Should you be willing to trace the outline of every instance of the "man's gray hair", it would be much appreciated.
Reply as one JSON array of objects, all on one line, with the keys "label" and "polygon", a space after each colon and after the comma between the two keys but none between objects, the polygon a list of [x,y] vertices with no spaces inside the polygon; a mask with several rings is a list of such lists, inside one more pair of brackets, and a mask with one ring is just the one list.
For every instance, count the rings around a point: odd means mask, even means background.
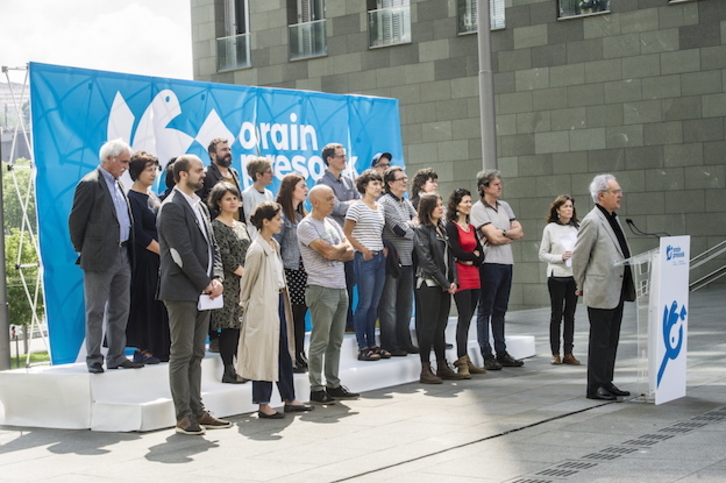
[{"label": "man's gray hair", "polygon": [[99,154],[100,162],[104,163],[110,158],[115,158],[121,155],[122,153],[127,152],[131,155],[133,154],[133,151],[129,145],[120,138],[119,138],[109,141],[107,141],[100,149]]},{"label": "man's gray hair", "polygon": [[497,178],[502,179],[502,173],[500,173],[498,169],[488,169],[485,171],[480,171],[476,176],[476,185],[481,188],[483,186],[489,186],[489,184]]},{"label": "man's gray hair", "polygon": [[608,174],[601,174],[596,176],[595,177],[589,187],[590,194],[592,199],[594,203],[598,203],[598,193],[609,190],[609,180],[616,180],[615,176]]}]

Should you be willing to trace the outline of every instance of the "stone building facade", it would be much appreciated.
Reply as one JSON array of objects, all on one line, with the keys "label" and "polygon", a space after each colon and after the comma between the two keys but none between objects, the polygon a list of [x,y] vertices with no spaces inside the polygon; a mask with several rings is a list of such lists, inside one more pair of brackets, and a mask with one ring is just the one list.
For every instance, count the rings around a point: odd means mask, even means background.
[{"label": "stone building facade", "polygon": [[[625,192],[620,219],[631,218],[643,231],[691,235],[693,255],[726,239],[726,1],[610,0],[607,11],[562,18],[558,0],[505,0],[504,28],[491,31],[499,169],[504,174],[504,199],[509,201],[525,229],[526,239],[515,243],[515,273],[511,309],[548,305],[544,265],[538,261],[538,246],[549,202],[560,193],[575,195],[580,219],[593,207],[586,188],[594,175],[609,171],[617,176]],[[475,188],[475,174],[482,168],[479,113],[477,35],[460,33],[461,0],[409,0],[410,36],[405,43],[371,47],[373,23],[371,13],[382,6],[398,6],[409,2],[393,0],[317,0],[317,22],[323,15],[325,53],[291,61],[291,35],[302,0],[237,0],[249,22],[236,29],[244,33],[249,46],[248,67],[219,69],[220,38],[229,35],[229,0],[192,0],[194,76],[197,80],[399,98],[405,161],[410,175],[422,167],[433,167],[440,175],[440,191],[446,198],[454,187]],[[655,239],[629,236],[634,253],[657,246]]]}]

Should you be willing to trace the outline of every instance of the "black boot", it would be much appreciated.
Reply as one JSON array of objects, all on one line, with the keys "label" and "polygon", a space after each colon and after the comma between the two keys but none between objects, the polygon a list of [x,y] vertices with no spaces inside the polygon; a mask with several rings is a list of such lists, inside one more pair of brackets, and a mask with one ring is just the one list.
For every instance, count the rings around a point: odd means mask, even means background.
[{"label": "black boot", "polygon": [[233,364],[225,365],[224,373],[222,379],[222,383],[235,384],[241,384],[245,382],[245,381],[238,377]]}]

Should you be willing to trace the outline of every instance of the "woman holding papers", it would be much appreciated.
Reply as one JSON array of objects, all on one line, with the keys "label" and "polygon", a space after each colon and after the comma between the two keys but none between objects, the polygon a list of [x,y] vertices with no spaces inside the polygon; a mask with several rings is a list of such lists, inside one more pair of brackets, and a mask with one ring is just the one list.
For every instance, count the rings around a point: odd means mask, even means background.
[{"label": "woman holding papers", "polygon": [[[547,263],[548,286],[551,303],[550,334],[550,342],[552,354],[551,364],[569,364],[578,365],[581,363],[572,355],[573,347],[574,321],[577,298],[575,294],[576,288],[571,266],[571,258],[577,236],[579,224],[574,205],[574,199],[568,195],[559,195],[551,205],[547,219],[548,224],[544,227],[539,253],[540,260]],[[563,337],[564,341],[564,358],[560,354],[560,328],[564,317]]]}]

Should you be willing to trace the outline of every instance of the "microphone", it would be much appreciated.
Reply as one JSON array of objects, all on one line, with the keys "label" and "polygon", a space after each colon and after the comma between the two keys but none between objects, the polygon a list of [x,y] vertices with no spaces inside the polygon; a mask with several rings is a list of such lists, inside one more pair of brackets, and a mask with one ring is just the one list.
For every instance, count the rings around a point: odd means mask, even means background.
[{"label": "microphone", "polygon": [[628,218],[627,217],[626,222],[630,229],[633,234],[637,236],[652,237],[660,238],[662,236],[670,236],[668,233],[664,232],[646,233],[639,229],[635,224],[632,219]]}]

